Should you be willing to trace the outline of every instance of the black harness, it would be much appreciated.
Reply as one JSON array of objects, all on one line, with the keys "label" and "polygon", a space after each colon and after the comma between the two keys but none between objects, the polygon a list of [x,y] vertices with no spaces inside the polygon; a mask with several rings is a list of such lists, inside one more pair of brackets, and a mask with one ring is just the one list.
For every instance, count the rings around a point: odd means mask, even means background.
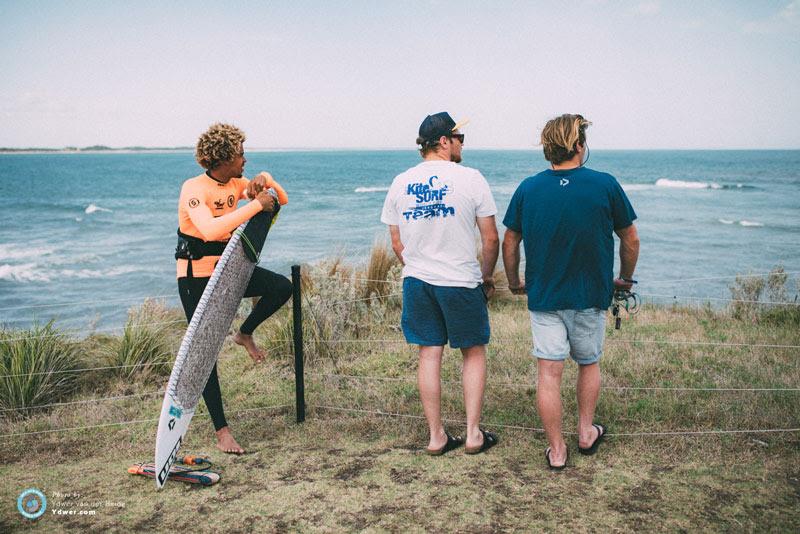
[{"label": "black harness", "polygon": [[227,241],[206,241],[191,235],[185,234],[177,230],[178,240],[175,252],[175,259],[184,259],[188,260],[187,275],[188,278],[193,278],[192,264],[192,260],[202,259],[205,256],[221,256],[227,244]]}]

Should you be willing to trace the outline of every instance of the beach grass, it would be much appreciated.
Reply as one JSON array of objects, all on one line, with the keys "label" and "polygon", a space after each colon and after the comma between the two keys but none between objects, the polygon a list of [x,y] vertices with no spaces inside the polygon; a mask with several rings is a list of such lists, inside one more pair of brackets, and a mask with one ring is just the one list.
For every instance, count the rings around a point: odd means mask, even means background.
[{"label": "beach grass", "polygon": [[[543,456],[545,442],[535,410],[536,372],[524,299],[500,291],[490,306],[492,337],[483,425],[499,434],[501,445],[475,458],[457,451],[435,459],[423,454],[427,433],[415,381],[417,351],[404,343],[399,328],[400,300],[389,292],[364,287],[368,280],[386,280],[385,286],[398,288],[398,266],[374,267],[383,277],[335,259],[303,270],[307,422],[294,422],[294,383],[290,307],[285,307],[256,331],[256,339],[271,351],[265,363],[256,364],[228,339],[218,362],[230,426],[248,453],[238,457],[223,455],[214,448],[213,430],[201,403],[182,451],[210,456],[224,479],[209,489],[171,481],[158,493],[152,480],[126,474],[129,464],[152,460],[156,425],[166,376],[147,371],[123,377],[102,371],[85,371],[67,401],[116,396],[113,400],[47,407],[23,417],[5,418],[0,445],[0,531],[102,529],[139,532],[173,530],[189,524],[196,532],[305,531],[455,531],[502,532],[539,530],[598,531],[638,531],[671,530],[796,531],[800,525],[800,432],[770,432],[800,427],[800,330],[796,325],[796,309],[761,306],[752,314],[734,314],[731,308],[645,304],[637,315],[625,318],[619,331],[609,319],[597,419],[607,425],[611,435],[593,458],[577,455],[575,435],[567,435],[571,467],[560,474],[547,471]],[[450,432],[464,433],[459,351],[446,350],[443,365],[443,411]],[[49,495],[48,514],[35,522],[24,520],[16,511],[16,495],[31,486]],[[566,364],[563,389],[565,432],[575,432],[575,364]],[[119,340],[91,337],[79,342],[87,369]],[[173,344],[179,340],[185,324],[171,327],[163,336]],[[53,510],[95,510],[95,515],[52,515]],[[46,431],[134,421],[129,424],[50,433]]]}]

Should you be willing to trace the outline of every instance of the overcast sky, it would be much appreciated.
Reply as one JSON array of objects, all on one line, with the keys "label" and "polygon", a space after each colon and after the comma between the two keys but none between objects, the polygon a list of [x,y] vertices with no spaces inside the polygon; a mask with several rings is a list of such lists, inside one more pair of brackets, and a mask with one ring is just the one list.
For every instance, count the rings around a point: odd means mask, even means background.
[{"label": "overcast sky", "polygon": [[198,135],[213,121],[231,121],[246,130],[249,148],[312,147],[412,148],[419,124],[426,114],[448,109],[456,120],[468,116],[467,147],[531,148],[547,118],[566,112],[580,112],[595,123],[589,133],[592,148],[800,148],[800,0],[718,1],[678,1],[472,2],[467,0],[307,2],[243,2],[47,1],[0,0],[0,147],[60,147],[68,145],[155,146],[193,145]]}]

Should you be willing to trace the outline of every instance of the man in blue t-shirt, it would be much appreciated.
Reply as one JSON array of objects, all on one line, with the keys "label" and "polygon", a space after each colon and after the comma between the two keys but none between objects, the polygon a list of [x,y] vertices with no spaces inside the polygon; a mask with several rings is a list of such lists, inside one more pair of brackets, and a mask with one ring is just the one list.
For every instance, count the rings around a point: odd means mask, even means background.
[{"label": "man in blue t-shirt", "polygon": [[[607,429],[593,420],[600,387],[599,361],[603,348],[606,309],[610,306],[614,289],[630,289],[639,250],[638,233],[633,223],[636,215],[624,191],[613,176],[584,167],[587,158],[586,129],[591,123],[579,115],[565,114],[548,122],[540,135],[545,157],[553,167],[524,180],[513,195],[503,222],[507,228],[503,244],[503,259],[510,289],[517,295],[527,292],[534,346],[533,353],[538,363],[537,406],[549,443],[544,455],[550,469],[564,469],[569,454],[562,433],[560,385],[564,361],[570,355],[579,366],[577,389],[579,420],[578,427],[579,453],[594,454]],[[620,239],[620,276],[614,280],[614,232]],[[526,262],[524,287],[519,280],[519,241],[524,243]]]}]

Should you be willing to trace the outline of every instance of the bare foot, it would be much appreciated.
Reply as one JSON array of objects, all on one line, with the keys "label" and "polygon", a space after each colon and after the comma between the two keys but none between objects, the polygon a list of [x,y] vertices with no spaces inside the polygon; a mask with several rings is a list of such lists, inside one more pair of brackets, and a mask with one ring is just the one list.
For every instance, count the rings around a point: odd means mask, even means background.
[{"label": "bare foot", "polygon": [[482,447],[484,439],[483,433],[478,429],[476,428],[471,434],[468,430],[465,446],[469,449],[473,449]]},{"label": "bare foot", "polygon": [[245,451],[235,440],[228,426],[226,426],[216,432],[217,438],[218,439],[217,448],[226,453],[231,454],[243,454]]},{"label": "bare foot", "polygon": [[240,332],[236,332],[233,337],[233,341],[237,344],[245,348],[252,359],[257,363],[261,363],[266,355],[261,349],[259,349],[256,345],[251,335],[247,335]]},{"label": "bare foot", "polygon": [[430,439],[427,448],[430,451],[434,451],[440,449],[447,444],[448,438],[443,427],[439,432],[430,435]]}]

